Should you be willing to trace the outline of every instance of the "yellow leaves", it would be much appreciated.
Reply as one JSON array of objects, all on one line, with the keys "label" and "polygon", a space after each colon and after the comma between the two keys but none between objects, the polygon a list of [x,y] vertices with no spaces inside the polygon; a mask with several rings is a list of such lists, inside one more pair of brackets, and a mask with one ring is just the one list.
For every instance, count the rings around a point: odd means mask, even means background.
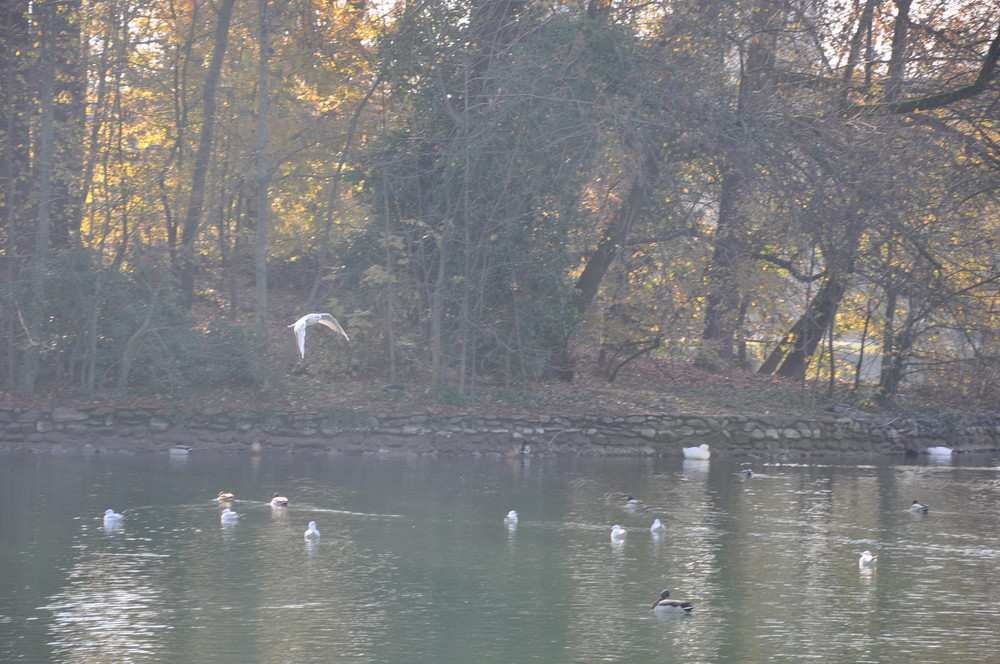
[{"label": "yellow leaves", "polygon": [[384,286],[393,283],[393,276],[382,265],[371,265],[364,271],[361,283],[367,286]]}]

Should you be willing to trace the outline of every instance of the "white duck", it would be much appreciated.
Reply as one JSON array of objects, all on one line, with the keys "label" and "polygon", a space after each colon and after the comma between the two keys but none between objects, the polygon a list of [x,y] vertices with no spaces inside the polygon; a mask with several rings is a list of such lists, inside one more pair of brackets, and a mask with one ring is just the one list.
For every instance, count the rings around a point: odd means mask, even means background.
[{"label": "white duck", "polygon": [[226,507],[220,515],[220,519],[223,524],[232,523],[237,521],[242,517],[238,513]]},{"label": "white duck", "polygon": [[289,499],[287,497],[283,496],[278,493],[274,493],[270,501],[270,505],[273,507],[287,507],[289,503]]},{"label": "white duck", "polygon": [[927,453],[932,456],[951,456],[953,453],[953,449],[949,447],[943,446],[932,446],[927,448]]},{"label": "white duck", "polygon": [[664,525],[659,518],[655,518],[650,528],[651,532],[655,535],[661,534],[665,529]]},{"label": "white duck", "polygon": [[612,527],[611,534],[611,539],[614,541],[619,541],[624,539],[627,534],[627,530],[620,525],[616,524]]},{"label": "white duck", "polygon": [[124,515],[116,512],[112,509],[108,508],[103,515],[103,520],[105,525],[115,525],[119,524],[124,517]]},{"label": "white duck", "polygon": [[316,521],[309,521],[307,529],[304,533],[304,540],[320,539],[320,531],[318,530]]},{"label": "white duck", "polygon": [[708,460],[711,454],[709,445],[704,443],[696,447],[683,447],[682,451],[685,459],[700,460]]},{"label": "white duck", "polygon": [[304,359],[305,348],[306,328],[318,324],[324,325],[342,336],[349,342],[350,340],[347,334],[335,318],[330,313],[311,313],[302,317],[288,327],[293,329],[296,338],[300,356]]},{"label": "white duck", "polygon": [[518,514],[516,510],[510,510],[504,518],[504,521],[509,524],[517,524],[518,520]]},{"label": "white duck", "polygon": [[864,550],[860,555],[858,562],[859,567],[863,568],[872,566],[877,562],[878,556],[874,554],[867,550]]}]

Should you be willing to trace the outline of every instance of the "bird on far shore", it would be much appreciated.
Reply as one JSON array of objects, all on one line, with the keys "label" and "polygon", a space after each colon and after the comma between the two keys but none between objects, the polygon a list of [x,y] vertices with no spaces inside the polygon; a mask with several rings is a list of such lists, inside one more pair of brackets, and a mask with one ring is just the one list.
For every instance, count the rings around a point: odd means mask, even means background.
[{"label": "bird on far shore", "polygon": [[294,323],[288,326],[293,329],[296,339],[301,358],[304,360],[306,332],[307,327],[320,324],[325,326],[342,336],[349,342],[349,337],[337,320],[330,313],[310,313],[300,318]]},{"label": "bird on far shore", "polygon": [[709,445],[704,443],[695,447],[683,447],[682,451],[685,459],[696,460],[708,460],[710,457],[710,450]]}]

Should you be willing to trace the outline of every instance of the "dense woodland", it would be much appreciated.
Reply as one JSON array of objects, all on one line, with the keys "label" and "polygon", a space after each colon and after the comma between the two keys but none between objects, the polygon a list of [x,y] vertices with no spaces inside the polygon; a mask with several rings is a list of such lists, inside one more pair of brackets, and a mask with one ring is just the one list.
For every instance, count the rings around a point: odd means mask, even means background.
[{"label": "dense woodland", "polygon": [[[610,381],[636,357],[656,356],[722,372],[745,371],[847,385],[889,401],[909,383],[957,391],[981,406],[1000,400],[1000,4],[973,0],[398,0],[9,0],[0,6],[0,390],[27,395],[62,389],[88,394],[194,391],[219,387],[268,391],[303,373],[414,382],[465,393],[480,387],[599,371]],[[304,363],[286,326],[308,311],[330,311],[346,326],[352,343],[311,331]]]}]

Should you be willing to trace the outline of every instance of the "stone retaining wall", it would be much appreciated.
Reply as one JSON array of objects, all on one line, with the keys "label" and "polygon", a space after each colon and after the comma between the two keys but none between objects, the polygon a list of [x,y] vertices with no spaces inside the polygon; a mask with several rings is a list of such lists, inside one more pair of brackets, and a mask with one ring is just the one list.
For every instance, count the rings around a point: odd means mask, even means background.
[{"label": "stone retaining wall", "polygon": [[506,454],[679,455],[681,447],[708,443],[715,452],[758,457],[918,453],[933,445],[946,445],[958,451],[1000,450],[1000,413],[971,416],[949,422],[897,419],[888,421],[842,416],[816,420],[787,415],[737,415],[708,417],[677,413],[638,414],[625,416],[590,415],[558,416],[491,416],[471,413],[449,415],[368,413],[276,412],[206,408],[196,412],[167,409],[63,406],[48,408],[0,407],[0,449],[55,453],[166,451],[182,445],[197,451],[261,452],[434,454],[438,453]]}]

